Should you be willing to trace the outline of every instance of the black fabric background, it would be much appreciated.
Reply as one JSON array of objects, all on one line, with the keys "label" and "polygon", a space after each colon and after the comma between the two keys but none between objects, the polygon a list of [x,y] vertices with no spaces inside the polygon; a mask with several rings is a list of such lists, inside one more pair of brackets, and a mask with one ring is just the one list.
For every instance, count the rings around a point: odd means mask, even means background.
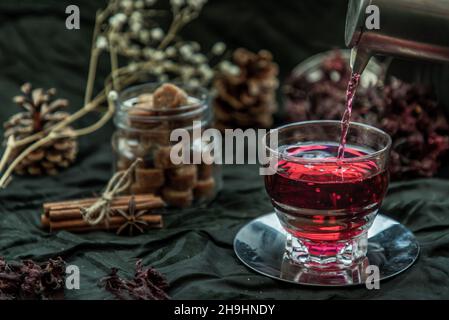
[{"label": "black fabric background", "polygon": [[[78,265],[81,271],[81,290],[65,292],[68,299],[108,299],[112,297],[97,285],[99,279],[107,273],[111,267],[119,267],[125,275],[132,276],[136,259],[142,258],[146,265],[153,265],[166,275],[171,285],[169,294],[176,299],[327,299],[339,298],[372,299],[449,299],[449,181],[441,179],[430,179],[391,184],[388,195],[383,206],[383,211],[402,222],[416,233],[422,248],[422,253],[416,265],[406,272],[381,284],[381,290],[369,291],[363,288],[337,289],[330,290],[289,285],[255,274],[240,264],[233,252],[232,239],[240,227],[254,217],[270,212],[271,206],[263,188],[263,183],[256,166],[229,166],[223,168],[225,187],[216,200],[207,207],[174,213],[166,218],[166,228],[132,238],[101,232],[80,235],[63,232],[48,234],[40,229],[39,217],[43,201],[85,197],[99,191],[104,186],[111,174],[111,157],[110,138],[114,128],[109,124],[97,133],[81,139],[80,152],[77,164],[56,177],[46,177],[38,179],[16,178],[6,190],[0,190],[0,255],[10,259],[45,259],[60,255],[70,263]],[[36,86],[57,88],[61,96],[70,99],[72,111],[81,106],[87,73],[93,19],[96,9],[104,5],[105,1],[69,0],[14,1],[2,0],[0,4],[0,120],[4,121],[17,111],[11,100],[23,82],[30,81]],[[253,50],[264,48],[271,50],[281,67],[281,80],[298,63],[310,55],[330,48],[343,46],[344,25],[346,1],[340,0],[277,1],[259,0],[211,0],[199,19],[186,28],[183,33],[186,38],[194,38],[207,45],[222,39],[232,47],[243,46]],[[81,10],[82,22],[80,31],[65,30],[65,7],[70,4],[77,4]],[[80,126],[95,119],[95,114],[80,121]],[[107,63],[101,66],[101,75],[107,74]]]}]

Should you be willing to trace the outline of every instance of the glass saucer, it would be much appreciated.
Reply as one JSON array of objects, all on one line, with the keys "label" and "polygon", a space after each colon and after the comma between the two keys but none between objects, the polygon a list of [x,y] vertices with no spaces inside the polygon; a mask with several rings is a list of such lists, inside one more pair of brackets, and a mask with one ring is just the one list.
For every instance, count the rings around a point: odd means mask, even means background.
[{"label": "glass saucer", "polygon": [[315,269],[306,269],[288,259],[284,258],[285,241],[287,240],[287,234],[281,226],[275,213],[270,213],[253,220],[240,229],[234,240],[234,249],[237,256],[246,266],[263,275],[286,282],[305,285],[322,286],[350,286],[364,284],[368,281],[372,282],[376,270],[367,266],[378,266],[378,281],[390,278],[408,269],[417,259],[419,252],[419,245],[413,233],[400,223],[386,216],[379,214],[376,218],[368,233],[369,240],[367,257],[356,265],[344,270],[330,271],[319,271]]}]

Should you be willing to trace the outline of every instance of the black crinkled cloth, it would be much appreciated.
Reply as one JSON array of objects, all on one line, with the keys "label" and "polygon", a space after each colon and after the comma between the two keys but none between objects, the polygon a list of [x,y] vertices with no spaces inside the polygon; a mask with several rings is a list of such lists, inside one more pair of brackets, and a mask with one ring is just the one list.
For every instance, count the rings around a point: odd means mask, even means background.
[{"label": "black crinkled cloth", "polygon": [[[111,153],[110,140],[114,127],[110,124],[93,135],[80,139],[80,154],[76,164],[55,177],[32,178],[15,178],[6,190],[0,190],[0,254],[9,260],[30,259],[41,260],[60,255],[69,263],[77,265],[81,272],[81,290],[66,291],[67,299],[106,299],[114,297],[98,286],[99,279],[107,274],[111,267],[118,267],[126,276],[132,276],[136,260],[142,258],[145,265],[152,265],[166,275],[170,283],[169,294],[176,299],[333,299],[337,298],[376,299],[436,299],[449,298],[449,181],[441,179],[429,179],[398,183],[392,183],[382,209],[384,213],[398,220],[415,232],[422,249],[418,262],[406,272],[381,284],[381,289],[368,291],[364,288],[324,289],[296,286],[276,281],[254,273],[241,264],[233,253],[232,243],[236,232],[251,219],[271,211],[271,206],[256,166],[227,166],[223,167],[224,188],[216,200],[207,207],[170,213],[165,220],[165,228],[134,237],[117,236],[113,233],[101,232],[74,234],[63,231],[50,234],[39,228],[42,202],[85,197],[101,190],[111,175]],[[11,101],[22,82],[29,81],[40,87],[57,87],[60,95],[71,100],[71,111],[81,106],[86,79],[93,17],[96,9],[104,5],[104,1],[50,1],[1,1],[0,9],[0,120],[4,121],[17,110]],[[273,51],[284,75],[296,64],[311,54],[337,46],[343,46],[345,1],[266,1],[212,0],[199,20],[186,29],[185,36],[202,38],[208,44],[221,39],[234,47],[245,46],[253,50],[264,47]],[[80,5],[82,17],[81,31],[69,31],[64,28],[65,8],[69,4]],[[78,124],[85,125],[96,119],[99,115],[91,115]],[[107,72],[107,63],[101,63],[99,73],[104,76]],[[101,88],[101,78],[96,87]]]}]

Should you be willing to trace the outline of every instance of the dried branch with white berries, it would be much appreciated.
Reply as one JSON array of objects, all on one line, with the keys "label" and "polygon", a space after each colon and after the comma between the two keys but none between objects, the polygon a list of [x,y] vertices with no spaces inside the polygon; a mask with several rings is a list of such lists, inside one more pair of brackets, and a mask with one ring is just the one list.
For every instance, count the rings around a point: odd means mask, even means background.
[{"label": "dried branch with white berries", "polygon": [[[93,59],[89,76],[89,81],[86,90],[86,101],[88,101],[93,89],[97,62],[101,52],[107,52],[112,56],[116,55],[127,60],[127,65],[123,68],[113,67],[110,80],[116,83],[115,88],[123,87],[121,82],[126,80],[130,74],[136,76],[136,72],[143,76],[160,82],[169,81],[179,81],[191,86],[209,86],[214,75],[215,67],[226,68],[231,63],[223,64],[218,63],[226,50],[225,44],[221,42],[215,44],[209,54],[203,54],[199,43],[192,41],[185,41],[180,38],[179,33],[185,25],[198,17],[207,0],[170,0],[172,20],[165,32],[158,20],[162,16],[166,16],[169,12],[154,8],[157,0],[110,0],[106,9],[98,13],[94,35]],[[230,70],[235,71],[234,65]]]}]

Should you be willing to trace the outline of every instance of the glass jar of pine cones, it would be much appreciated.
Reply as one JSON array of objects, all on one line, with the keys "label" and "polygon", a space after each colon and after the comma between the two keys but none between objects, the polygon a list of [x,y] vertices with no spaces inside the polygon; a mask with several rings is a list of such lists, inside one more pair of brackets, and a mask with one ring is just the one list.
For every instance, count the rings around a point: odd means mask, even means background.
[{"label": "glass jar of pine cones", "polygon": [[[208,203],[214,199],[221,187],[222,181],[220,165],[214,163],[213,159],[206,159],[206,155],[212,153],[204,152],[211,145],[202,139],[202,132],[210,127],[213,115],[207,91],[203,88],[182,86],[169,83],[149,83],[128,88],[119,94],[117,109],[114,119],[116,130],[112,139],[115,171],[126,170],[138,157],[143,160],[135,171],[134,181],[129,190],[130,194],[154,193],[161,196],[168,206],[174,208],[183,208],[194,207]],[[174,139],[170,139],[175,129],[181,129],[181,133],[188,134],[188,140],[183,134]],[[184,139],[178,139],[182,135]],[[183,159],[180,164],[179,158]]]}]

